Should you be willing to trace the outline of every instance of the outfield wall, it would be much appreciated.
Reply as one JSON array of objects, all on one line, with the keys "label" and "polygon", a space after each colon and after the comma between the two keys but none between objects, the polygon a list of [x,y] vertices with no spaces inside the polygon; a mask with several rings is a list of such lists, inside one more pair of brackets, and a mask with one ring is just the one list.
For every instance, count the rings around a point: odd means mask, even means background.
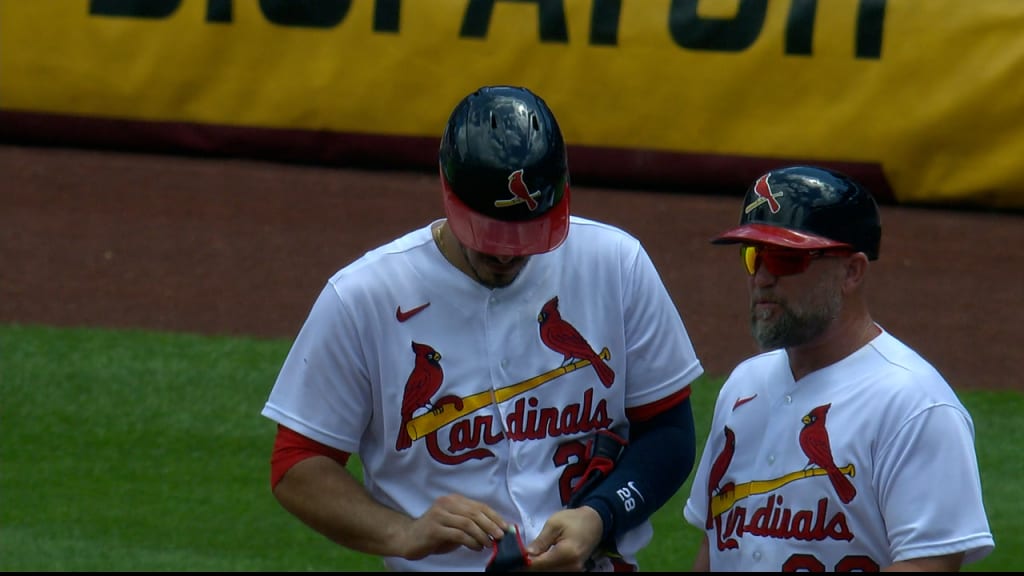
[{"label": "outfield wall", "polygon": [[363,0],[0,0],[0,137],[3,141],[252,157],[340,165],[433,169],[446,116],[460,97],[484,83],[528,85],[544,97],[557,114],[570,146],[570,160],[577,183],[738,193],[761,171],[782,163],[812,162],[844,170],[863,179],[884,202],[1024,209],[1024,2],[1013,0]]}]

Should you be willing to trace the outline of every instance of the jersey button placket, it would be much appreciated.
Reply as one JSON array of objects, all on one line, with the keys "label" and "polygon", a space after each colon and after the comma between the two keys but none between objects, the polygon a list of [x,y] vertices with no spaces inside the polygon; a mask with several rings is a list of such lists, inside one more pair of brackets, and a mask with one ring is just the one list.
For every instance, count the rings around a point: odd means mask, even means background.
[{"label": "jersey button placket", "polygon": [[[490,360],[490,385],[492,398],[498,422],[504,432],[508,459],[506,473],[510,477],[521,477],[523,468],[523,457],[520,446],[509,438],[509,430],[506,424],[511,402],[507,402],[499,404],[497,396],[497,389],[506,384],[507,376],[506,370],[511,363],[504,355],[508,353],[502,340],[493,338],[491,333],[488,333],[486,351]],[[494,294],[489,294],[485,305],[486,325],[492,320],[501,322],[502,299]],[[524,513],[525,508],[521,503],[523,496],[516,488],[516,483],[509,483],[508,487],[509,497],[512,503],[519,511],[525,528],[533,526],[534,521]]]}]

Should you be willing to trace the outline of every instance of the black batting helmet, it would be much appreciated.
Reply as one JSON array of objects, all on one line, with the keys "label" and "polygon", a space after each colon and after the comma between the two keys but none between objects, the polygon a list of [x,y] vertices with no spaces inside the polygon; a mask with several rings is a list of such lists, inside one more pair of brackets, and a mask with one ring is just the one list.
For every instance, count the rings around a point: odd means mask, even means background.
[{"label": "black batting helmet", "polygon": [[870,260],[876,260],[879,254],[881,227],[878,206],[867,189],[846,175],[826,168],[799,165],[775,169],[760,176],[747,191],[738,227],[728,230],[711,241],[716,244],[742,243],[772,245],[800,249],[818,249],[847,247],[866,254]]},{"label": "black batting helmet", "polygon": [[440,145],[439,166],[445,209],[449,224],[461,243],[476,251],[494,255],[526,255],[547,252],[559,246],[567,237],[569,222],[569,175],[565,145],[560,128],[552,112],[541,98],[525,88],[510,86],[487,86],[479,89],[464,98],[451,113]]}]

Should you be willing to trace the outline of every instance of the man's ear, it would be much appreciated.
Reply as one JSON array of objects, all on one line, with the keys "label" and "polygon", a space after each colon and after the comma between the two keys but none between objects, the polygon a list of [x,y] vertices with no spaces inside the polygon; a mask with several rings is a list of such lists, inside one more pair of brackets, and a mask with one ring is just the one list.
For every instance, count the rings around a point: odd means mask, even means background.
[{"label": "man's ear", "polygon": [[869,263],[866,253],[858,252],[850,256],[847,260],[845,270],[844,293],[850,293],[856,291],[861,287],[865,280]]}]

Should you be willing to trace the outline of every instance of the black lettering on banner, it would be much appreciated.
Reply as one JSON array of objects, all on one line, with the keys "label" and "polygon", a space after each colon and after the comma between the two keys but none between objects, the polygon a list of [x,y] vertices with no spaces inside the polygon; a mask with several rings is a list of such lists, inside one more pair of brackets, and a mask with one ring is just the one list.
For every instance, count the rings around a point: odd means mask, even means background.
[{"label": "black lettering on banner", "polygon": [[375,4],[373,29],[378,32],[399,32],[401,0],[375,0]]},{"label": "black lettering on banner", "polygon": [[[351,6],[351,0],[259,0],[260,11],[268,21],[283,26],[322,28],[333,28],[343,21]],[[180,7],[181,0],[90,0],[89,13],[93,15],[156,19],[168,17]],[[386,30],[397,30],[399,0],[376,0],[375,25],[380,24]],[[206,20],[212,22],[229,23],[233,21],[233,0],[207,0]]]},{"label": "black lettering on banner", "polygon": [[621,10],[621,0],[594,0],[591,19],[590,44],[614,46],[618,44],[618,33]]},{"label": "black lettering on banner", "polygon": [[858,19],[856,29],[856,58],[880,59],[886,6],[886,0],[861,0],[859,4]]},{"label": "black lettering on banner", "polygon": [[284,26],[323,28],[333,28],[344,20],[351,6],[351,0],[259,0],[260,9],[269,22]]},{"label": "black lettering on banner", "polygon": [[669,17],[669,30],[674,41],[683,48],[698,50],[737,52],[749,48],[758,37],[763,26],[767,9],[767,0],[741,0],[734,18],[703,18],[698,15],[698,0],[672,0]]},{"label": "black lettering on banner", "polygon": [[160,19],[168,17],[178,9],[182,0],[90,0],[89,13],[93,15],[110,16],[117,16]]},{"label": "black lettering on banner", "polygon": [[505,1],[519,3],[536,3],[538,7],[540,41],[548,42],[568,43],[568,31],[563,0],[469,0],[460,31],[460,37],[467,38],[482,38],[486,37],[496,1]]},{"label": "black lettering on banner", "polygon": [[792,0],[791,6],[787,22],[785,36],[785,53],[791,55],[812,55],[813,27],[817,9],[817,0]]},{"label": "black lettering on banner", "polygon": [[[673,40],[682,47],[695,50],[737,52],[749,48],[761,33],[766,16],[767,0],[740,0],[736,15],[732,18],[701,18],[697,11],[699,0],[673,0],[670,8],[669,27]],[[860,0],[858,4],[858,15],[855,30],[855,54],[857,58],[880,59],[886,0]],[[786,24],[784,50],[786,55],[811,55],[818,0],[791,0],[790,10]]]},{"label": "black lettering on banner", "polygon": [[206,20],[209,22],[232,23],[233,19],[233,0],[209,0],[207,4]]},{"label": "black lettering on banner", "polygon": [[[880,59],[886,0],[860,0],[858,4],[858,14],[855,30],[855,57],[863,59]],[[818,0],[792,0],[791,7],[787,22],[785,40],[785,53],[791,55],[812,55],[812,46],[813,28],[817,10]]]},{"label": "black lettering on banner", "polygon": [[[766,18],[768,0],[739,0],[735,16],[728,18],[701,17],[698,13],[699,0],[671,0],[667,25],[673,41],[682,48],[701,51],[738,52],[748,49],[760,37]],[[539,34],[541,42],[568,44],[569,40],[564,0],[468,0],[460,31],[461,38],[485,38],[488,33],[497,1],[536,4]],[[258,5],[265,18],[274,24],[290,27],[333,28],[343,22],[350,11],[352,0],[259,0]],[[862,59],[880,59],[887,0],[859,0],[855,30],[854,57]],[[784,36],[785,55],[812,56],[814,31],[819,0],[791,0]],[[180,8],[182,0],[89,0],[90,15],[154,19],[167,18]],[[589,45],[618,46],[622,0],[592,0]],[[399,33],[402,0],[374,0],[373,31],[385,33]],[[231,23],[234,19],[234,0],[206,0],[206,22]]]}]

